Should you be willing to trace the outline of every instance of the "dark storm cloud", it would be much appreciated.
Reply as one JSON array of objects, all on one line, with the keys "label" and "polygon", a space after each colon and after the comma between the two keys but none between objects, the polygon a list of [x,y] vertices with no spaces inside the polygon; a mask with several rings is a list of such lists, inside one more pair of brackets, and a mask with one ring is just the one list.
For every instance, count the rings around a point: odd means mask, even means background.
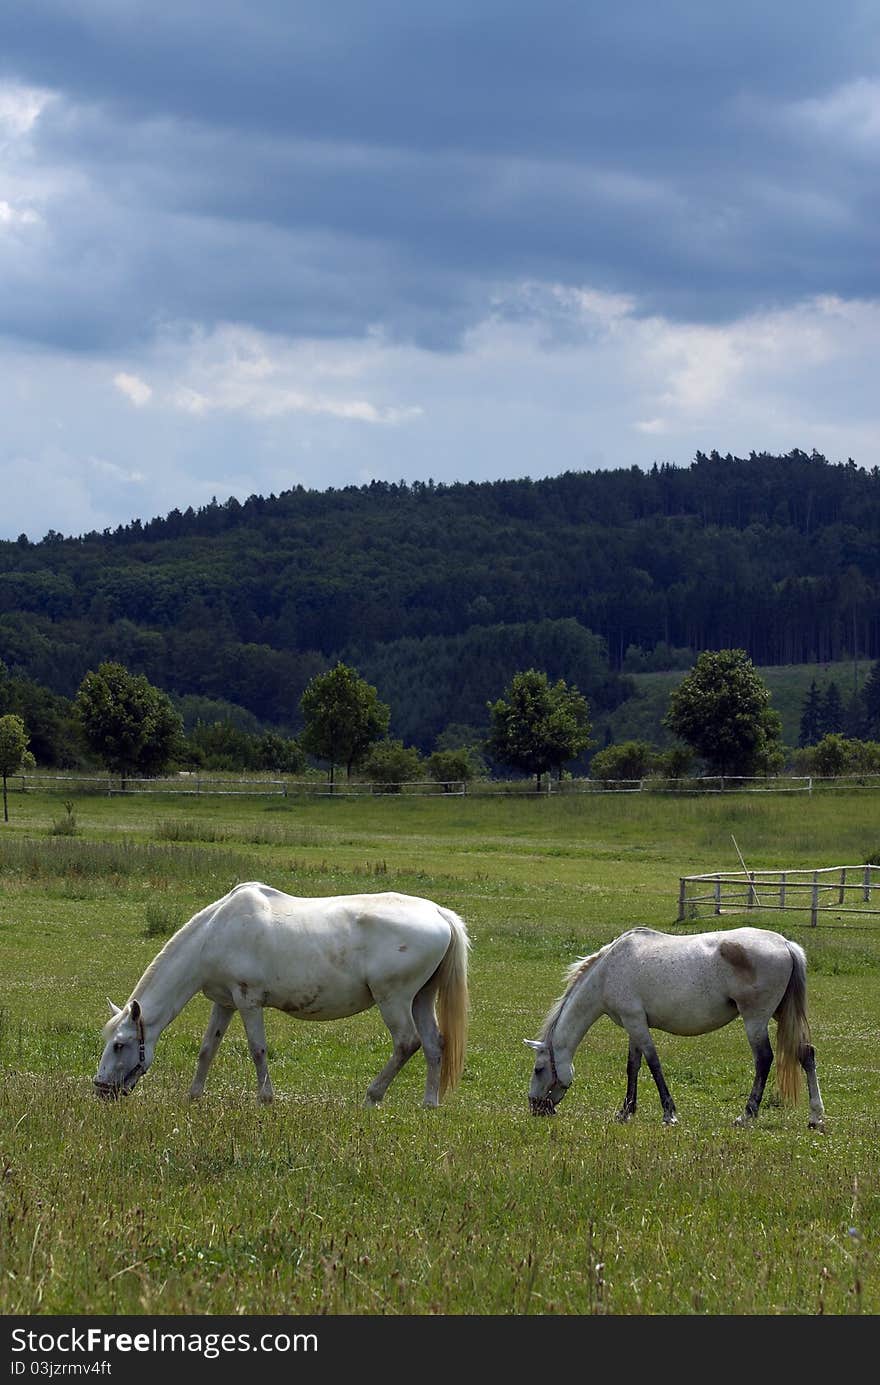
[{"label": "dark storm cloud", "polygon": [[820,294],[876,296],[876,162],[866,161],[858,119],[834,116],[834,95],[864,84],[863,101],[877,104],[878,23],[868,5],[655,4],[440,4],[199,0],[7,0],[0,11],[0,77],[54,92],[15,167],[44,221],[0,256],[0,330],[9,336],[89,349],[143,340],[167,323],[238,321],[291,336],[356,336],[377,323],[393,338],[449,349],[486,314],[495,283],[536,279],[632,295],[640,312],[713,322]]}]

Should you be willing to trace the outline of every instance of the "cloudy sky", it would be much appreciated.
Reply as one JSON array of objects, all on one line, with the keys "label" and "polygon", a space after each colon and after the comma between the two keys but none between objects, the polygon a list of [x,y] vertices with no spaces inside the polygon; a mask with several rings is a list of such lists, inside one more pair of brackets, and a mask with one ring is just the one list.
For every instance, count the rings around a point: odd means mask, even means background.
[{"label": "cloudy sky", "polygon": [[760,0],[543,0],[100,0],[3,0],[0,17],[0,538],[90,531],[219,499],[384,480],[477,480],[692,460],[695,451],[816,450],[869,468],[880,464],[880,12],[874,0]]}]

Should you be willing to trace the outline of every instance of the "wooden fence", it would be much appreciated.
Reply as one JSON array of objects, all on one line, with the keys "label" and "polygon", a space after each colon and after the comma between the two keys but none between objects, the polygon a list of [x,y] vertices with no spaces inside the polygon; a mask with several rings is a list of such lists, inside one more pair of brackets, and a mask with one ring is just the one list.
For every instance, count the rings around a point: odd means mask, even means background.
[{"label": "wooden fence", "polygon": [[182,773],[164,778],[123,777],[116,775],[64,775],[28,774],[9,777],[9,788],[23,792],[36,791],[107,796],[152,794],[189,797],[202,796],[362,796],[389,794],[427,795],[464,794],[467,786],[461,781],[449,782],[427,781],[396,783],[363,782],[340,779],[332,785],[325,778],[300,781],[291,779],[230,777]]},{"label": "wooden fence", "polygon": [[880,865],[863,864],[854,866],[838,866],[815,869],[804,869],[724,872],[680,877],[678,913],[678,922],[699,918],[702,911],[716,916],[760,910],[779,910],[809,912],[811,926],[817,925],[820,914],[827,913],[869,916],[880,913],[877,891],[880,886]]},{"label": "wooden fence", "polygon": [[162,794],[166,795],[351,796],[398,794],[417,796],[509,795],[514,796],[604,794],[691,795],[770,794],[859,789],[880,790],[880,775],[843,776],[823,780],[814,776],[698,776],[674,779],[655,775],[633,780],[604,780],[585,777],[556,778],[546,774],[538,791],[535,780],[484,779],[446,782],[424,781],[397,783],[362,782],[339,777],[332,787],[324,776],[301,780],[268,775],[250,777],[192,771],[159,778],[122,777],[106,773],[82,774],[18,773],[8,778],[8,789],[13,792],[36,791],[112,795]]}]

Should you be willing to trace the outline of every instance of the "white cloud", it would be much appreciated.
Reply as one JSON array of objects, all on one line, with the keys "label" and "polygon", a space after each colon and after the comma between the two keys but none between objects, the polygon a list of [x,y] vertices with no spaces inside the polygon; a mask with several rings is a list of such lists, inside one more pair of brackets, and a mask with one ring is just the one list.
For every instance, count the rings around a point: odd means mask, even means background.
[{"label": "white cloud", "polygon": [[146,479],[145,473],[138,470],[129,470],[117,464],[100,457],[90,457],[86,460],[91,469],[115,483],[126,485],[142,485]]},{"label": "white cloud", "polygon": [[314,415],[373,424],[394,425],[418,416],[420,408],[375,401],[361,396],[327,391],[327,379],[365,377],[373,371],[388,349],[380,337],[373,337],[365,343],[300,341],[292,342],[238,326],[227,325],[212,333],[193,332],[183,351],[179,378],[164,397],[172,409],[200,417],[215,413],[239,414],[259,421],[293,415]]},{"label": "white cloud", "polygon": [[848,146],[854,150],[875,155],[880,145],[880,81],[860,78],[841,86],[823,97],[813,98],[792,104],[787,111],[792,125],[802,124],[818,135]]},{"label": "white cloud", "polygon": [[52,93],[41,89],[8,82],[0,82],[0,149],[13,140],[28,134],[36,122],[42,110],[52,98]]},{"label": "white cloud", "polygon": [[20,210],[5,200],[0,200],[0,227],[7,226],[37,224],[41,221],[41,217],[31,208]]},{"label": "white cloud", "polygon": [[[365,339],[296,341],[231,325],[213,331],[177,328],[115,374],[115,387],[140,410],[135,428],[127,411],[106,408],[111,362],[51,351],[24,356],[0,342],[0,411],[5,419],[0,458],[7,495],[18,494],[0,517],[0,537],[81,532],[207,503],[212,496],[274,494],[299,484],[321,490],[379,480],[482,480],[668,461],[686,466],[697,450],[786,452],[795,446],[869,467],[880,465],[880,409],[875,378],[880,302],[825,296],[714,327],[640,315],[638,302],[584,287],[572,291],[552,284],[499,291],[459,351],[438,352],[390,341],[378,330]],[[40,486],[20,487],[21,457]]]},{"label": "white cloud", "polygon": [[123,394],[138,408],[142,407],[148,403],[152,397],[153,392],[151,387],[138,376],[120,372],[114,376],[113,382],[117,389]]}]

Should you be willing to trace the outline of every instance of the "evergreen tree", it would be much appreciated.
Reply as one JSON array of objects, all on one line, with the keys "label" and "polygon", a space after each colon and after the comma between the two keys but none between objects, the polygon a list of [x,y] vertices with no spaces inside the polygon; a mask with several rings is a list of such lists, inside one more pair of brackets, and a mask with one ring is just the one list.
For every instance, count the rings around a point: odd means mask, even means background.
[{"label": "evergreen tree", "polygon": [[822,736],[841,734],[844,730],[845,714],[841,695],[836,683],[832,680],[828,685],[822,699],[820,720]]},{"label": "evergreen tree", "polygon": [[864,722],[864,734],[871,739],[880,740],[880,661],[874,663],[863,686],[861,694]]},{"label": "evergreen tree", "polygon": [[798,741],[800,747],[817,744],[822,737],[822,700],[815,679],[813,679],[808,693],[803,703]]}]

